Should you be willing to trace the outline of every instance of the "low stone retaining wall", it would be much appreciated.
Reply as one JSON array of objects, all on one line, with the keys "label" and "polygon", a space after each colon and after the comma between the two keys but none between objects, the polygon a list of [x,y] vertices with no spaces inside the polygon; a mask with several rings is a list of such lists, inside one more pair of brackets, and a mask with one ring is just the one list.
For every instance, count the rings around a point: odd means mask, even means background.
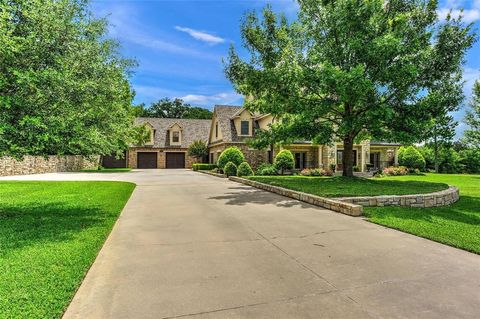
[{"label": "low stone retaining wall", "polygon": [[214,173],[214,172],[206,170],[197,170],[196,172],[204,173],[205,174],[215,176],[215,177],[226,178],[226,175],[218,173]]},{"label": "low stone retaining wall", "polygon": [[437,192],[424,194],[402,195],[388,195],[364,197],[351,197],[335,198],[341,201],[364,206],[378,207],[381,206],[399,206],[422,207],[426,208],[431,207],[446,206],[456,202],[459,198],[459,189],[455,187],[451,186],[448,189]]},{"label": "low stone retaining wall", "polygon": [[11,157],[0,157],[0,176],[20,175],[47,173],[58,172],[79,171],[83,169],[95,169],[98,165],[98,157],[94,157],[90,159],[79,155],[68,155],[66,156],[48,156],[47,158],[40,156],[25,156],[23,160],[19,161]]},{"label": "low stone retaining wall", "polygon": [[228,178],[233,181],[241,183],[274,193],[291,198],[305,202],[310,204],[322,207],[351,216],[361,216],[363,213],[363,207],[360,205],[344,202],[335,199],[331,199],[314,195],[296,191],[290,189],[274,186],[243,178],[232,176]]}]

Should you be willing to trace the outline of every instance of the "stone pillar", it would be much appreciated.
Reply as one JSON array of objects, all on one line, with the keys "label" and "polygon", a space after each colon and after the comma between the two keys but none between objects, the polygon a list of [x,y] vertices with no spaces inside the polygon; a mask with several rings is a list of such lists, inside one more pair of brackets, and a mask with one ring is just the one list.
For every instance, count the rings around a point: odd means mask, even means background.
[{"label": "stone pillar", "polygon": [[394,148],[394,166],[398,166],[398,148]]},{"label": "stone pillar", "polygon": [[365,156],[364,143],[362,142],[360,150],[361,152],[361,172],[365,172]]},{"label": "stone pillar", "polygon": [[322,148],[322,147],[320,144],[318,147],[318,167],[321,168],[323,167]]}]

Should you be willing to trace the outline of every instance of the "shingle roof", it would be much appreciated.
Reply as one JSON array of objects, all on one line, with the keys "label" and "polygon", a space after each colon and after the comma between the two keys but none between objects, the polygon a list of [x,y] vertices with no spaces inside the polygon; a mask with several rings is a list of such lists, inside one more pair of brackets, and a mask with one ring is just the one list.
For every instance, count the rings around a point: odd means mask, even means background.
[{"label": "shingle roof", "polygon": [[189,119],[161,118],[137,118],[134,123],[139,124],[149,123],[156,131],[153,147],[161,148],[168,147],[179,147],[177,146],[169,146],[168,129],[176,123],[182,128],[181,148],[188,148],[191,143],[196,140],[200,140],[208,142],[209,133],[211,124],[211,120]]}]

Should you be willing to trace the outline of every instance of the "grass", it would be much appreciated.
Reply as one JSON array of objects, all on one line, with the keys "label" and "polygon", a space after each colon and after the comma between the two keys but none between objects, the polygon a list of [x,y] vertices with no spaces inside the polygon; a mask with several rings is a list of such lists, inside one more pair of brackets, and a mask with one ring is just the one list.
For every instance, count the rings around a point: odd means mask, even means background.
[{"label": "grass", "polygon": [[135,184],[116,182],[0,182],[0,318],[60,318],[103,244],[134,188]]},{"label": "grass", "polygon": [[401,195],[434,192],[448,188],[448,185],[443,182],[436,182],[417,180],[377,179],[354,178],[336,177],[307,177],[306,176],[253,176],[248,178],[253,180],[273,185],[291,189],[320,196],[329,197],[364,196],[387,195]]},{"label": "grass", "polygon": [[392,207],[364,207],[364,215],[372,222],[436,241],[472,252],[480,254],[480,175],[427,174],[426,176],[413,176],[389,177],[384,180],[388,181],[409,182],[413,181],[418,182],[426,182],[445,183],[456,186],[460,189],[460,200],[449,206],[430,208]]},{"label": "grass", "polygon": [[94,173],[111,173],[126,172],[130,172],[131,170],[131,168],[103,168],[99,170],[97,169],[91,169],[81,170],[81,172]]}]

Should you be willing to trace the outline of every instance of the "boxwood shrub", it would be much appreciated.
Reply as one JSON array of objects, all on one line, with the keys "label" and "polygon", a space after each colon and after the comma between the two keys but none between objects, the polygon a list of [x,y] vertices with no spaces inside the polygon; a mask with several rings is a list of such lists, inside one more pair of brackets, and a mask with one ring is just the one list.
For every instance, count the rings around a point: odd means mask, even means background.
[{"label": "boxwood shrub", "polygon": [[250,176],[254,175],[254,173],[251,167],[248,162],[244,162],[240,164],[237,169],[237,176]]},{"label": "boxwood shrub", "polygon": [[231,162],[237,166],[241,164],[241,163],[245,161],[245,159],[244,155],[239,148],[235,147],[229,147],[224,150],[220,155],[218,159],[217,164],[219,168],[224,169],[225,165],[229,162]]},{"label": "boxwood shrub", "polygon": [[230,176],[236,176],[237,174],[237,165],[234,165],[236,164],[232,162],[228,162],[224,167],[224,172],[227,177]]},{"label": "boxwood shrub", "polygon": [[197,163],[192,165],[192,169],[195,171],[202,170],[212,170],[218,167],[217,166],[216,164],[201,163]]}]

